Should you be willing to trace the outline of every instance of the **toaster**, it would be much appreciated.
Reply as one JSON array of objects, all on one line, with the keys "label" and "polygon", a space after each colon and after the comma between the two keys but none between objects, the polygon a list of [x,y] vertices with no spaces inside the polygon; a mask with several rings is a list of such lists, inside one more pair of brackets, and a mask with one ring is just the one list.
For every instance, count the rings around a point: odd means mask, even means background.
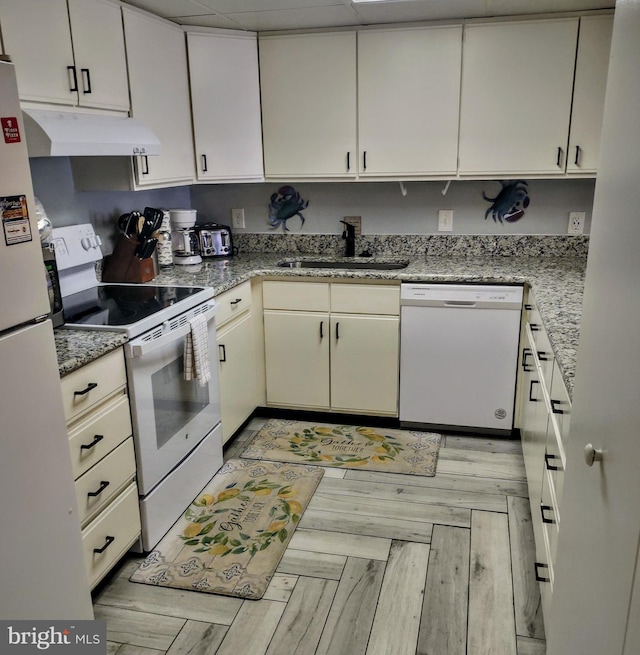
[{"label": "toaster", "polygon": [[228,257],[234,254],[231,229],[227,226],[214,223],[209,223],[194,226],[198,239],[201,257]]}]

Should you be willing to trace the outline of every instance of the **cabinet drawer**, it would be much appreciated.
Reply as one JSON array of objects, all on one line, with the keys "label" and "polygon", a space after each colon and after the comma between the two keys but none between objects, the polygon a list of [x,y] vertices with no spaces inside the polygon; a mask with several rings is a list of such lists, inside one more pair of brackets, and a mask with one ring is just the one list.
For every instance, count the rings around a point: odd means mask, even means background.
[{"label": "cabinet drawer", "polygon": [[335,312],[356,314],[399,315],[400,287],[396,286],[355,284],[334,284],[330,287],[331,311]]},{"label": "cabinet drawer", "polygon": [[543,530],[547,547],[550,567],[553,573],[556,552],[559,527],[559,519],[552,489],[552,483],[547,471],[543,477],[541,501],[541,515]]},{"label": "cabinet drawer", "polygon": [[93,466],[123,441],[132,434],[132,430],[128,398],[124,394],[106,404],[74,427],[69,433],[69,442],[74,478],[76,479]]},{"label": "cabinet drawer", "polygon": [[75,484],[76,497],[81,525],[94,516],[110,502],[124,486],[135,478],[136,468],[133,444],[133,439],[130,437],[78,479]]},{"label": "cabinet drawer", "polygon": [[319,311],[328,312],[330,305],[328,283],[308,282],[266,281],[263,284],[263,304],[265,309],[312,311]]},{"label": "cabinet drawer", "polygon": [[216,327],[220,327],[225,323],[235,317],[243,314],[251,308],[252,297],[251,296],[251,283],[247,281],[228,291],[215,298],[217,306],[217,310],[215,318]]},{"label": "cabinet drawer", "polygon": [[133,482],[110,506],[83,530],[82,536],[86,568],[91,588],[95,586],[110,569],[113,565],[130,547],[140,535],[140,519],[137,486]]},{"label": "cabinet drawer", "polygon": [[94,406],[126,383],[126,374],[123,350],[120,348],[73,372],[61,379],[63,402],[66,420],[69,422],[83,412]]},{"label": "cabinet drawer", "polygon": [[558,365],[554,361],[554,369],[552,382],[550,392],[550,399],[552,411],[552,417],[561,447],[566,454],[568,448],[570,428],[571,412],[571,403],[560,371]]}]

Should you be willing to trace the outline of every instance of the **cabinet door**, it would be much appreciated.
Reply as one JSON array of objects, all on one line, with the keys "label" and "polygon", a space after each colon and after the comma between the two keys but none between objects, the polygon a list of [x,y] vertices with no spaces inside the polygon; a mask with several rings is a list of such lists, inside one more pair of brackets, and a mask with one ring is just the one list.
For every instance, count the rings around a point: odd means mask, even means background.
[{"label": "cabinet door", "polygon": [[457,165],[458,128],[462,47],[462,25],[448,27],[366,31],[358,33],[358,127],[360,156],[358,163],[360,175],[406,175],[455,174]]},{"label": "cabinet door", "polygon": [[226,329],[221,330],[217,336],[219,354],[220,390],[222,429],[223,444],[233,435],[236,430],[248,417],[256,406],[256,360],[253,325],[253,316],[250,312]]},{"label": "cabinet door", "polygon": [[259,38],[265,173],[269,177],[354,177],[356,172],[356,32],[295,35]]},{"label": "cabinet door", "polygon": [[465,28],[463,56],[459,156],[459,173],[472,175],[563,174],[565,170],[578,25],[578,18],[469,25]]},{"label": "cabinet door", "polygon": [[303,312],[265,311],[264,318],[267,403],[293,406],[320,407],[329,408],[329,314]]},{"label": "cabinet door", "polygon": [[580,18],[580,30],[576,63],[570,139],[567,166],[567,172],[595,173],[597,169],[602,118],[603,113],[613,22],[613,16],[589,16]]},{"label": "cabinet door", "polygon": [[131,97],[132,117],[141,119],[149,125],[161,141],[162,147],[160,156],[136,158],[137,183],[140,187],[151,186],[169,186],[192,183],[195,174],[185,34],[179,27],[156,17],[123,7],[124,26]]},{"label": "cabinet door", "polygon": [[77,103],[78,94],[74,87],[73,68],[74,62],[66,0],[0,0],[0,19],[5,52],[11,56],[16,68],[19,93],[21,100],[53,103],[65,105],[73,105]]},{"label": "cabinet door", "polygon": [[192,110],[194,126],[197,176],[199,180],[232,180],[258,178],[263,176],[259,80],[256,36],[252,34],[236,36],[213,34],[188,33],[189,70],[191,86]]},{"label": "cabinet door", "polygon": [[68,0],[69,12],[78,82],[79,104],[86,107],[102,108],[129,111],[129,97],[124,40],[121,11],[119,6],[105,0]]},{"label": "cabinet door", "polygon": [[399,334],[399,318],[392,316],[379,317],[377,316],[332,314],[331,320],[331,408],[375,413],[397,415],[398,397]]}]

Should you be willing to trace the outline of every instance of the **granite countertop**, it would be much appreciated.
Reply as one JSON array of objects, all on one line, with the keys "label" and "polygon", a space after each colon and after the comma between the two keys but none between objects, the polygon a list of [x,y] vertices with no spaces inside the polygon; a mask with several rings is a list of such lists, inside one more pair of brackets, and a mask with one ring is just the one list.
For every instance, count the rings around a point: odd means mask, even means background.
[{"label": "granite countertop", "polygon": [[64,327],[54,329],[54,337],[58,360],[59,375],[63,377],[75,370],[122,346],[128,340],[125,334],[120,332],[95,330],[81,330]]},{"label": "granite countertop", "polygon": [[[373,270],[347,270],[316,268],[278,268],[278,262],[296,259],[342,261],[342,257],[304,255],[298,257],[275,254],[248,253],[224,260],[210,259],[197,266],[173,266],[160,269],[159,274],[150,284],[171,284],[212,287],[216,296],[255,276],[320,277],[331,279],[366,279],[437,282],[528,283],[533,289],[544,326],[547,331],[570,397],[572,396],[582,302],[586,257],[526,257],[491,256],[463,257],[434,256],[385,257],[373,258],[367,261],[409,261],[405,269],[387,271]],[[56,331],[61,376],[121,345],[127,340],[120,333],[84,331],[61,328]],[[352,261],[365,261],[359,257]]]}]

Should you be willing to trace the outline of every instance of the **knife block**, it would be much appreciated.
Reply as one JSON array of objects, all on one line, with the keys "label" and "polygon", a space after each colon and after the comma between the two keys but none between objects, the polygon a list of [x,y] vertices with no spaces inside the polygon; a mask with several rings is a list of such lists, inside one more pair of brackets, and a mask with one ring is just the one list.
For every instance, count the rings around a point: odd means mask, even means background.
[{"label": "knife block", "polygon": [[155,276],[154,264],[152,258],[139,259],[134,253],[139,242],[120,236],[112,254],[104,258],[102,277],[102,282],[137,283],[143,283],[153,280]]}]

